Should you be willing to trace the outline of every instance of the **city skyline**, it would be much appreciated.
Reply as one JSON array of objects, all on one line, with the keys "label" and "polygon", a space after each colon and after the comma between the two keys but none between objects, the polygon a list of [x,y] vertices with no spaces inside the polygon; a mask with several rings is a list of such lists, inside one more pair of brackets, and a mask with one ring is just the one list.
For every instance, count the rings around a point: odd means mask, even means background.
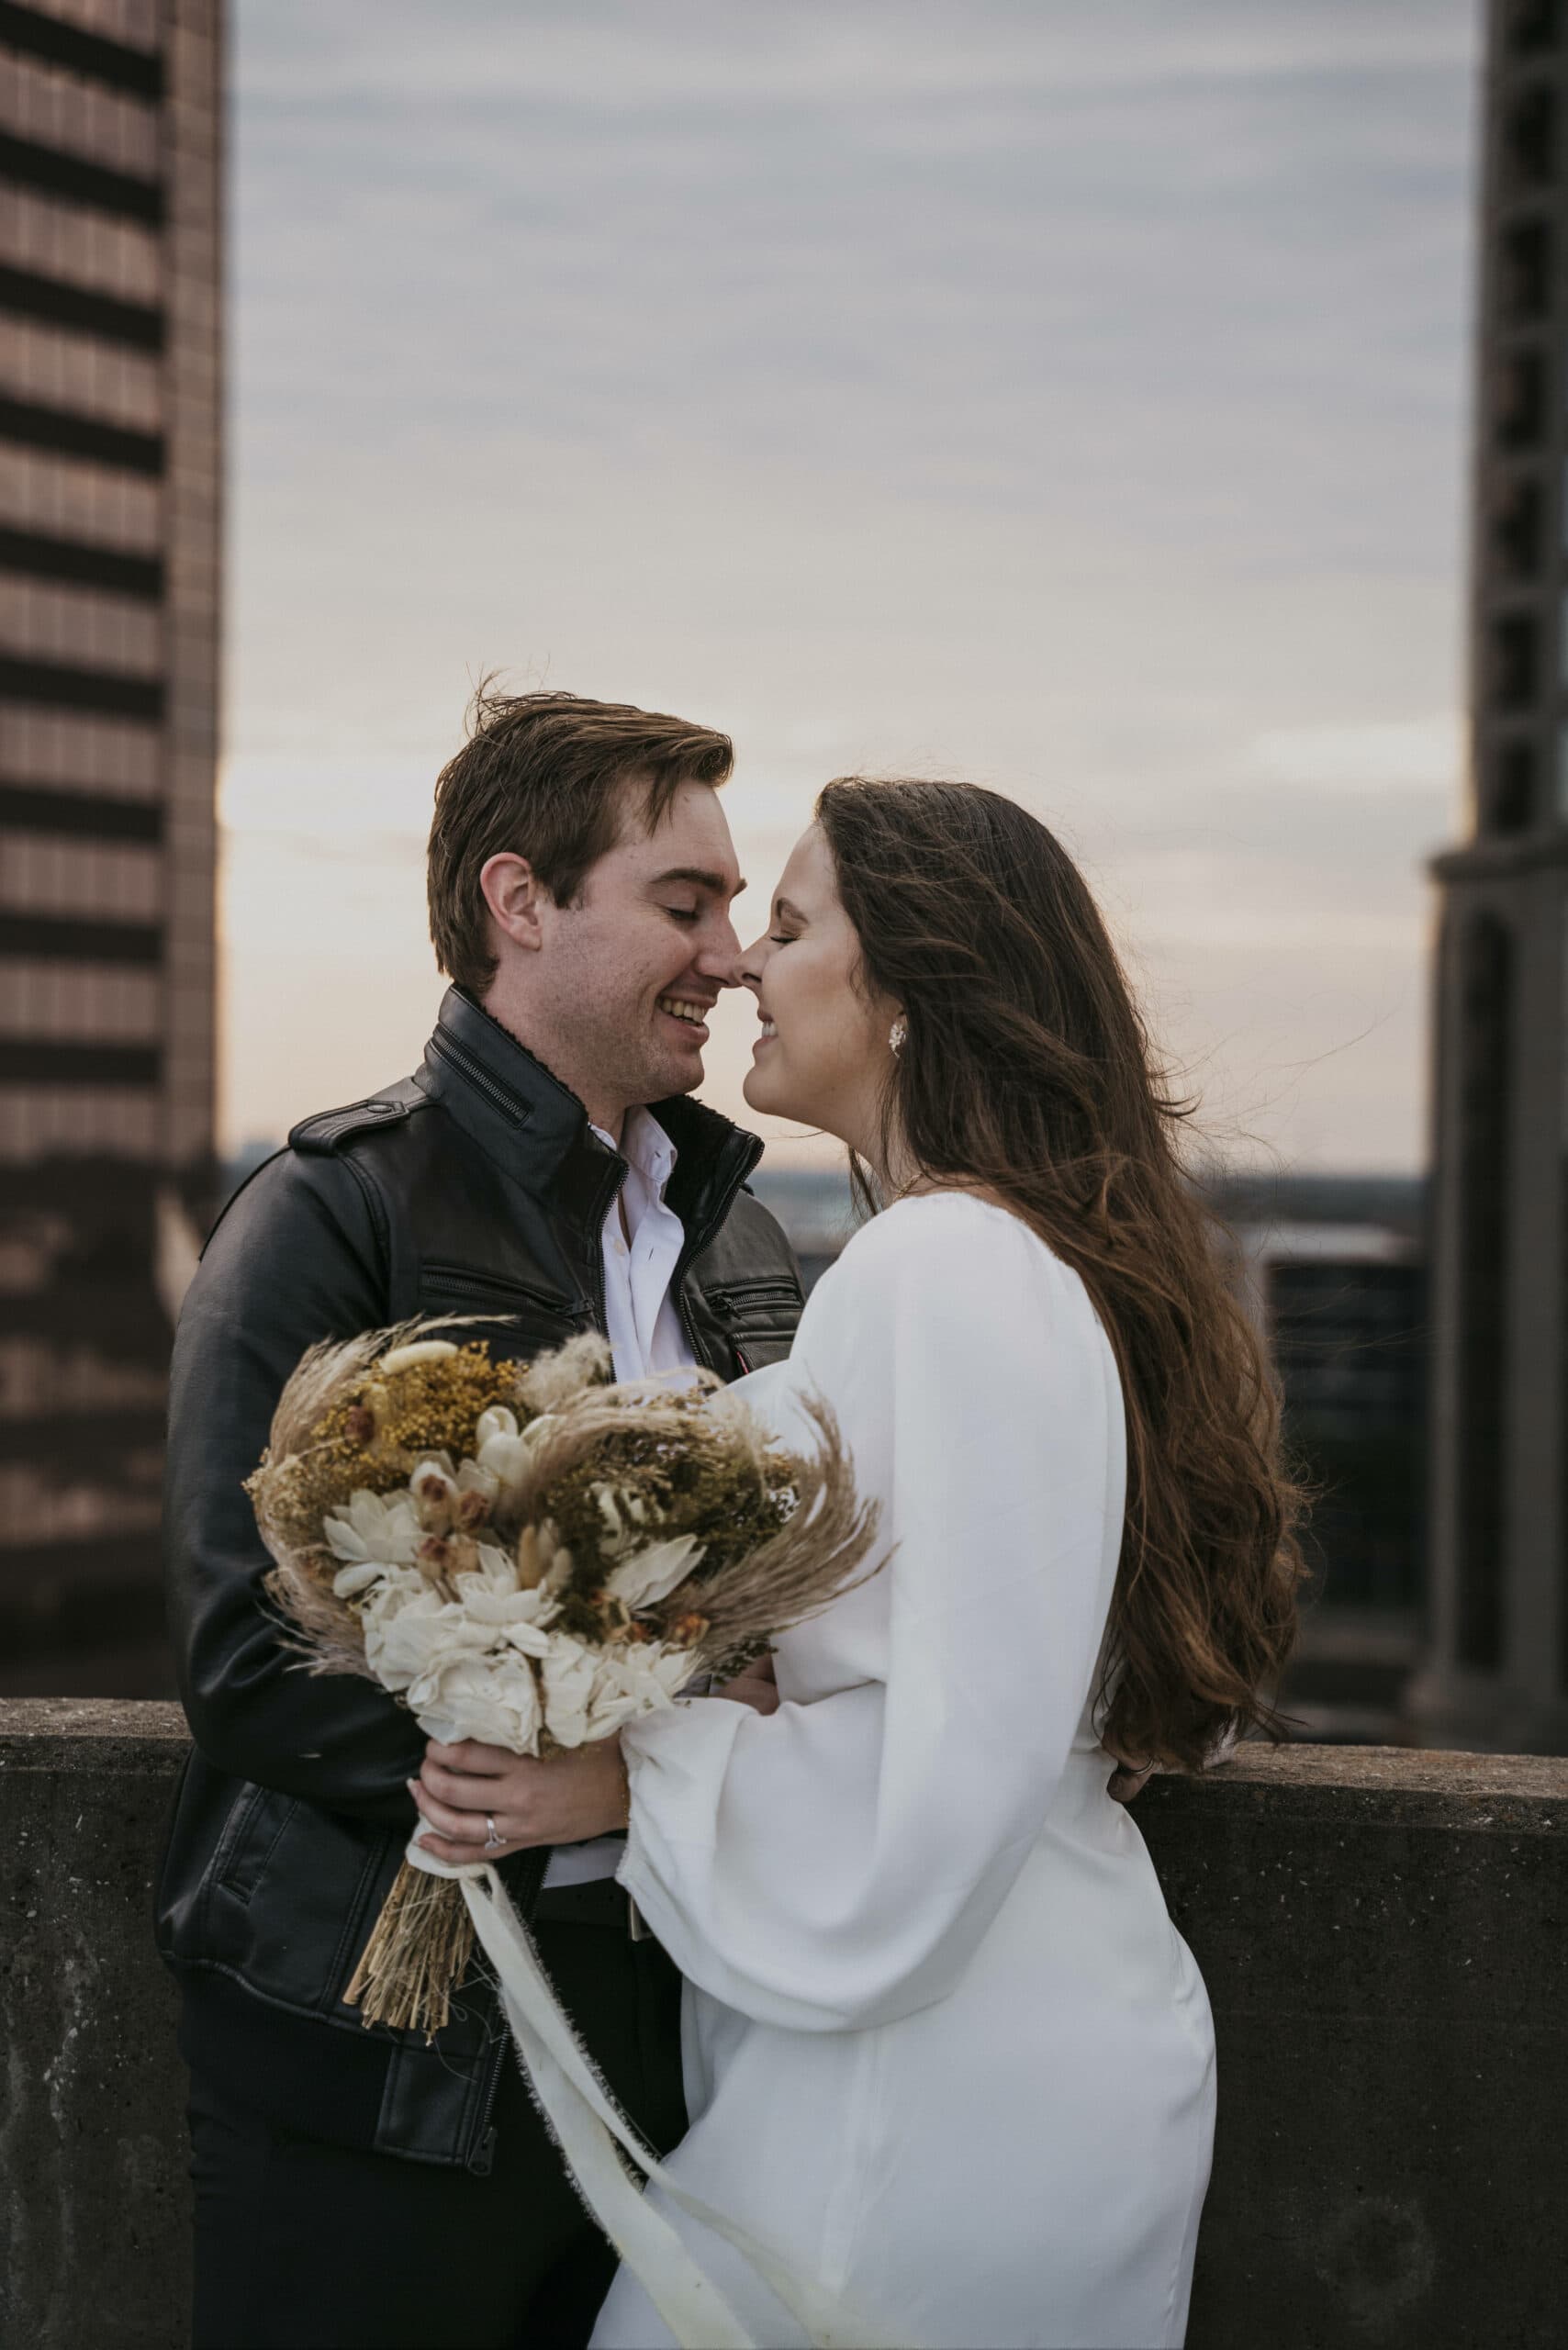
[{"label": "city skyline", "polygon": [[[441,990],[425,945],[420,855],[431,783],[481,671],[678,710],[735,734],[730,818],[753,883],[772,880],[821,781],[841,770],[967,773],[1034,806],[1081,856],[1217,1150],[1311,1165],[1412,1169],[1425,1160],[1429,855],[1459,830],[1474,27],[1469,7],[1192,6],[1172,16],[1137,0],[1088,24],[1064,7],[860,8],[850,26],[819,6],[738,19],[705,6],[528,15],[474,1],[432,18],[396,0],[319,11],[242,0],[236,12],[235,453],[226,815],[224,1139],[231,1148],[411,1067]],[[721,1016],[706,1096],[736,1113],[751,1024],[739,1003]],[[761,887],[739,909],[743,930],[761,927]]]}]

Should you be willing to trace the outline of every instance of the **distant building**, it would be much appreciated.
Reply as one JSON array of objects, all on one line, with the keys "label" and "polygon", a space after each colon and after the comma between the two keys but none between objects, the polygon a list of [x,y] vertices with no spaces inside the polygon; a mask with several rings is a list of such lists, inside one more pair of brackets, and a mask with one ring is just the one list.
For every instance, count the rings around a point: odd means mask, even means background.
[{"label": "distant building", "polygon": [[1215,1184],[1211,1198],[1232,1238],[1234,1283],[1270,1353],[1280,1382],[1285,1449],[1311,1495],[1304,1543],[1312,1575],[1299,1647],[1283,1695],[1284,1708],[1306,1737],[1394,1744],[1408,1740],[1406,1690],[1422,1645],[1426,1578],[1425,1499],[1428,1316],[1423,1185],[1410,1179],[1325,1176],[1233,1180]]},{"label": "distant building", "polygon": [[9,0],[0,11],[0,1688],[57,1690],[162,1686],[158,1495],[170,1313],[189,1264],[188,1216],[211,1184],[214,1072],[214,808],[219,603],[221,0]]},{"label": "distant building", "polygon": [[1568,977],[1564,919],[1568,826],[1568,23],[1556,0],[1491,0],[1487,18],[1472,566],[1473,791],[1469,838],[1435,862],[1444,906],[1437,964],[1432,1466],[1433,1640],[1415,1696],[1423,1736],[1434,1744],[1568,1751],[1568,1192],[1563,1173],[1568,1107]]}]

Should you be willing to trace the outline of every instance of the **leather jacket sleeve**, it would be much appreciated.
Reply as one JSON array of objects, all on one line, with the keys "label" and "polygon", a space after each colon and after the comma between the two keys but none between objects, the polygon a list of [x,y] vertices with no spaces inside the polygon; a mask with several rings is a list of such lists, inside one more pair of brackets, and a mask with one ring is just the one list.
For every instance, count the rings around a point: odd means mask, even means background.
[{"label": "leather jacket sleeve", "polygon": [[281,1387],[308,1345],[386,1322],[386,1279],[372,1202],[358,1172],[342,1158],[282,1153],[255,1176],[218,1223],[185,1302],[172,1360],[165,1529],[171,1627],[185,1711],[196,1746],[223,1773],[410,1832],[417,1814],[404,1783],[420,1770],[425,1742],[412,1718],[372,1681],[301,1671],[262,1587],[271,1563],[241,1483],[260,1460]]}]

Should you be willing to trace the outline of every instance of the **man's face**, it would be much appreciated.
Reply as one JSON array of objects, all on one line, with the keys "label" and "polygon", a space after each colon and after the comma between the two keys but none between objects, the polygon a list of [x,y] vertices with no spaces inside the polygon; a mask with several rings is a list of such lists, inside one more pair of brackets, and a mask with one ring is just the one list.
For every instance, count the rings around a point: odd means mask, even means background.
[{"label": "man's face", "polygon": [[722,988],[734,984],[739,950],[728,907],[742,886],[728,827],[715,790],[705,785],[685,782],[652,834],[630,812],[621,841],[589,869],[577,904],[540,906],[542,945],[529,977],[531,1042],[549,1066],[581,1095],[597,1123],[618,1117],[628,1107],[691,1091],[702,1080],[707,1014]]}]

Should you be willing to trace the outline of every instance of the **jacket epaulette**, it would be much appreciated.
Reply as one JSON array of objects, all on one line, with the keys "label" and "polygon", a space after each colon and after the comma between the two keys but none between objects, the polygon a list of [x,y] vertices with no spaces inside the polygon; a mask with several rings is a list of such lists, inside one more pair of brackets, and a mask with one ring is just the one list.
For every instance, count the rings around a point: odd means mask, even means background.
[{"label": "jacket epaulette", "polygon": [[358,1135],[387,1126],[409,1116],[413,1103],[374,1096],[362,1102],[317,1114],[296,1125],[287,1136],[290,1148],[308,1153],[332,1154],[342,1149]]}]

